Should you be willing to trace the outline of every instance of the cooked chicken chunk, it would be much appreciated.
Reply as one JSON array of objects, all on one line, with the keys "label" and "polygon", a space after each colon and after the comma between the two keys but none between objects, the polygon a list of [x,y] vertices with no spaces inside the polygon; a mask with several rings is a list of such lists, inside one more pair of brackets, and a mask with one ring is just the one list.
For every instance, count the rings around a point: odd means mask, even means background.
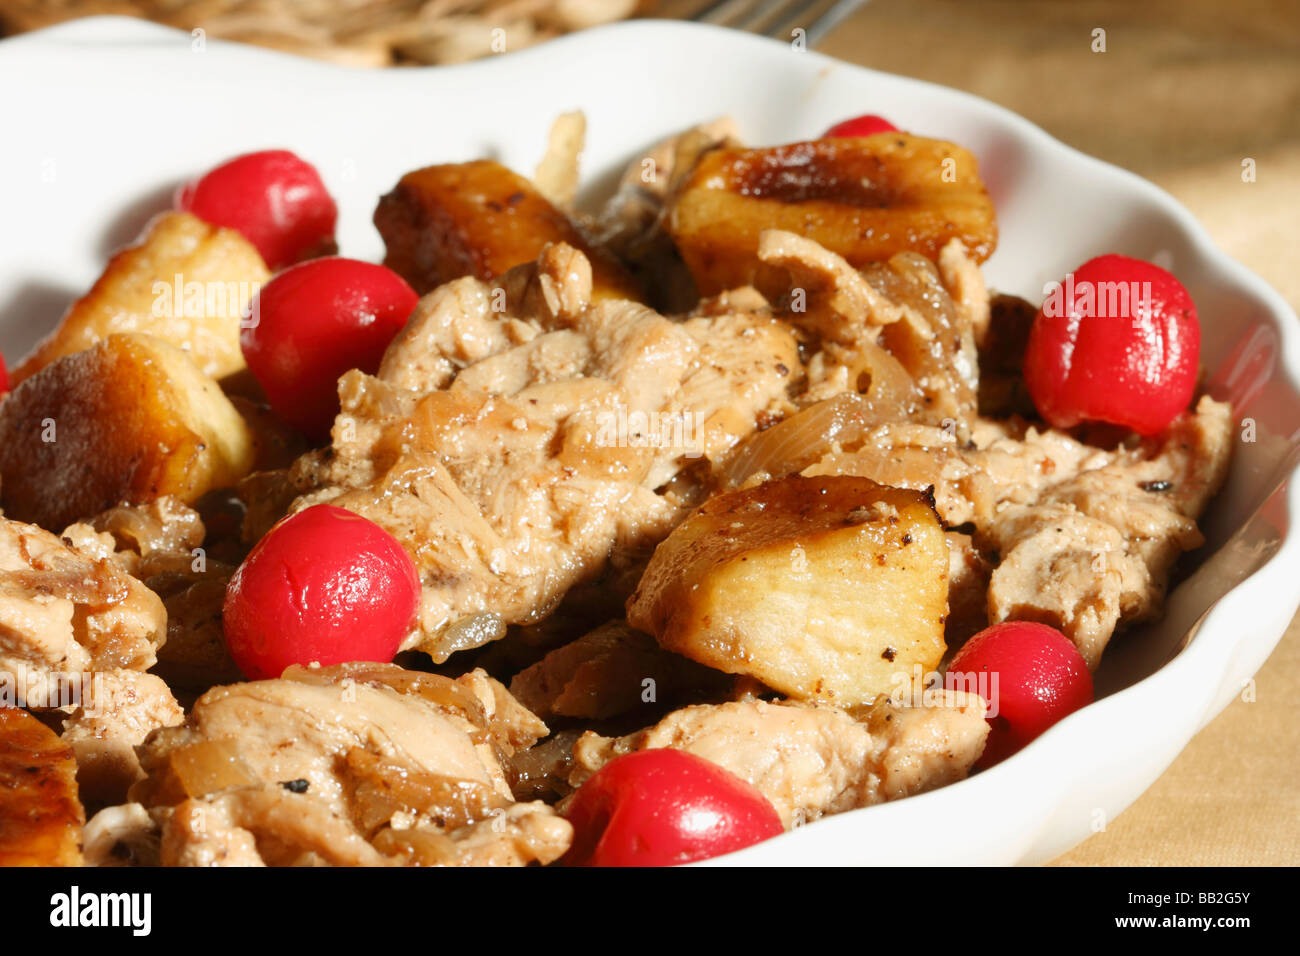
[{"label": "cooked chicken chunk", "polygon": [[824,340],[852,346],[864,339],[878,341],[882,327],[902,319],[904,307],[880,294],[848,261],[814,241],[790,232],[772,229],[759,235],[758,256],[763,263],[788,270],[793,291],[802,295],[790,303],[789,320],[808,328]]},{"label": "cooked chicken chunk", "polygon": [[863,710],[861,721],[840,708],[790,703],[741,702],[692,706],[673,712],[653,727],[619,738],[604,738],[588,731],[575,743],[570,781],[577,786],[615,757],[635,751],[659,748],[678,748],[715,762],[755,786],[773,803],[786,827],[835,813],[899,798],[947,784],[965,776],[982,751],[988,728],[982,699],[955,691],[944,707],[899,707],[885,698]]},{"label": "cooked chicken chunk", "polygon": [[905,423],[872,427],[848,447],[832,450],[802,472],[806,475],[859,475],[902,488],[933,488],[937,511],[949,527],[974,522],[976,545],[1000,556],[988,589],[988,620],[1023,619],[1047,621],[1071,636],[1093,669],[1118,623],[1146,619],[1159,613],[1169,568],[1179,554],[1202,543],[1195,522],[1224,479],[1231,452],[1232,423],[1228,406],[1203,397],[1194,412],[1182,416],[1164,434],[1132,448],[1110,451],[1090,446],[1056,430],[1017,429],[979,419],[966,446],[944,429]]},{"label": "cooked chicken chunk", "polygon": [[1161,613],[1169,569],[1179,554],[1204,542],[1194,522],[1224,480],[1231,453],[1233,427],[1228,406],[1203,397],[1194,414],[1184,415],[1162,436],[1133,451],[1121,451],[1100,467],[1085,470],[1045,488],[1034,503],[1008,505],[980,530],[979,538],[1002,557],[992,574],[988,594],[989,620],[1038,619],[1061,629],[1074,641],[1093,670],[1118,624],[1149,619]]},{"label": "cooked chicken chunk", "polygon": [[792,332],[765,315],[736,313],[674,323],[633,301],[588,302],[581,270],[575,287],[571,267],[582,260],[577,250],[551,246],[534,266],[505,282],[507,312],[493,311],[493,289],[472,278],[445,285],[427,297],[386,358],[377,378],[352,371],[341,379],[342,412],[335,424],[331,449],[299,461],[295,478],[307,493],[294,508],[326,501],[359,512],[392,532],[414,557],[424,585],[419,625],[405,643],[443,660],[452,652],[503,636],[505,624],[539,621],[574,585],[597,576],[613,554],[649,550],[680,519],[693,488],[671,480],[697,463],[723,455],[772,407],[785,407],[787,382],[801,368]]},{"label": "cooked chicken chunk", "polygon": [[206,532],[199,513],[174,496],[165,496],[141,505],[123,505],[112,508],[87,521],[71,525],[64,530],[63,537],[84,554],[99,558],[111,558],[129,574],[143,581],[158,573],[190,567],[199,554],[196,550],[203,544]]},{"label": "cooked chicken chunk", "polygon": [[[115,507],[86,522],[69,526],[63,533],[82,553],[112,560],[162,598],[167,617],[167,639],[157,650],[158,662],[151,670],[173,687],[199,692],[217,684],[238,681],[242,676],[230,657],[222,632],[221,615],[226,586],[236,565],[220,560],[205,547],[207,532],[199,514],[174,497],[166,496],[144,505]],[[239,555],[225,555],[232,561]]]},{"label": "cooked chicken chunk", "polygon": [[[23,682],[26,705],[38,709],[60,709],[69,715],[62,734],[76,754],[82,796],[90,803],[118,801],[141,773],[133,749],[155,727],[177,723],[183,715],[169,688],[159,678],[142,673],[157,662],[156,653],[165,639],[166,613],[158,596],[122,568],[110,536],[97,534],[89,525],[74,525],[62,539],[31,525],[0,519],[0,672]],[[132,566],[141,560],[134,552]]]},{"label": "cooked chicken chunk", "polygon": [[159,598],[108,558],[87,556],[54,535],[35,526],[0,518],[0,670],[8,674],[24,673],[44,675],[123,669],[144,670],[153,665],[165,632],[165,614]]},{"label": "cooked chicken chunk", "polygon": [[477,670],[457,680],[375,664],[352,664],[323,669],[290,668],[283,678],[215,688],[197,700],[183,726],[157,730],[138,751],[147,776],[130,794],[159,822],[163,865],[277,865],[281,864],[388,865],[481,861],[507,863],[550,862],[566,851],[572,829],[543,804],[515,804],[501,760],[534,743],[548,730],[499,684]]}]

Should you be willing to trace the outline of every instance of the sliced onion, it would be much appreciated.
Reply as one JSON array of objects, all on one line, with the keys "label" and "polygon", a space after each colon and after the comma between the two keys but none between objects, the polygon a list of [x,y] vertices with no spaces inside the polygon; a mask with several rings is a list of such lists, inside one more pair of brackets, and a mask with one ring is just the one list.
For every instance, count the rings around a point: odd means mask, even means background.
[{"label": "sliced onion", "polygon": [[234,788],[258,785],[261,781],[243,760],[237,741],[227,738],[203,740],[174,751],[169,756],[171,769],[185,794],[190,797],[200,797]]},{"label": "sliced onion", "polygon": [[740,445],[721,475],[722,487],[736,488],[752,475],[765,473],[772,478],[784,477],[801,471],[832,450],[834,445],[845,445],[861,439],[868,429],[899,417],[894,408],[885,413],[876,402],[854,392],[847,392],[807,407],[767,430],[752,435]]}]

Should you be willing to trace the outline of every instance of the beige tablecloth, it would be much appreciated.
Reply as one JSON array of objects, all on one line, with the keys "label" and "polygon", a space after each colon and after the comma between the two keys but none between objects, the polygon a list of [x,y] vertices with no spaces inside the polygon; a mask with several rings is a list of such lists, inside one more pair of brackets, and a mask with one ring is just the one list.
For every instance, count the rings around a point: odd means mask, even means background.
[{"label": "beige tablecloth", "polygon": [[[968,90],[1015,110],[1071,145],[1148,177],[1175,195],[1198,217],[1225,251],[1257,272],[1300,308],[1300,3],[1194,0],[1133,3],[1095,0],[873,0],[827,38],[820,50],[847,60]],[[1193,741],[1154,786],[1106,829],[1056,861],[1067,865],[1292,865],[1300,863],[1300,725],[1294,700],[1300,685],[1300,622],[1298,617],[1258,676],[1255,702],[1235,701]],[[1255,159],[1257,182],[1242,183],[1242,160]],[[1097,29],[1105,30],[1105,53],[1092,51]]]}]

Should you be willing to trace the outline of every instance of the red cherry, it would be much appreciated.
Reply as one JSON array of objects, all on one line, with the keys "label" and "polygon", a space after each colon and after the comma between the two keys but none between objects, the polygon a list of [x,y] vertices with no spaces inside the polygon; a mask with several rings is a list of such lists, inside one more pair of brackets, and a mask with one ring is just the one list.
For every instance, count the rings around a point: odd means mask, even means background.
[{"label": "red cherry", "polygon": [[385,350],[415,308],[419,297],[401,277],[383,266],[331,256],[303,263],[276,275],[255,297],[248,326],[241,332],[241,347],[248,366],[265,392],[276,415],[314,439],[326,437],[339,407],[337,379],[351,368],[374,374]]},{"label": "red cherry", "polygon": [[990,734],[978,766],[987,767],[1016,752],[1061,719],[1093,701],[1093,680],[1082,656],[1073,643],[1057,629],[1041,623],[1010,621],[989,626],[968,640],[954,656],[946,673],[945,687],[979,693],[989,707]]},{"label": "red cherry", "polygon": [[1147,436],[1162,431],[1189,405],[1196,384],[1201,334],[1195,306],[1185,287],[1172,274],[1150,263],[1117,255],[1103,255],[1082,265],[1047,297],[1032,326],[1023,362],[1024,379],[1040,415],[1054,427],[1068,428],[1089,420],[1123,426]]},{"label": "red cherry", "polygon": [[562,862],[570,866],[669,866],[710,858],[743,848],[783,833],[783,827],[775,808],[755,787],[716,764],[695,755],[672,749],[653,749],[626,754],[607,763],[576,792],[565,814],[575,828],[575,840]]},{"label": "red cherry", "polygon": [[274,271],[332,248],[338,209],[314,167],[288,150],[268,150],[238,156],[179,188],[174,198],[174,208],[192,213],[209,223],[238,230],[257,248],[270,269]]},{"label": "red cherry", "polygon": [[230,579],[223,607],[223,630],[233,660],[248,679],[278,678],[287,666],[317,662],[324,666],[353,661],[390,662],[411,627],[419,607],[420,584],[414,564],[399,542],[380,526],[356,514],[331,505],[314,505],[282,521],[261,539]]},{"label": "red cherry", "polygon": [[883,132],[898,132],[897,127],[887,120],[880,116],[872,114],[866,114],[843,121],[832,126],[820,138],[846,138],[863,137]]}]

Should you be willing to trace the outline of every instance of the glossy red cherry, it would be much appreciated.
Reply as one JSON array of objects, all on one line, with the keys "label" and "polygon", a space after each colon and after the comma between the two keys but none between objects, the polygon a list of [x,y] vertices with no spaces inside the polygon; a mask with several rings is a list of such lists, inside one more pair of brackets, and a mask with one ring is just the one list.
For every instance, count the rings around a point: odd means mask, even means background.
[{"label": "glossy red cherry", "polygon": [[571,866],[670,866],[705,859],[738,850],[784,832],[776,809],[756,788],[718,765],[692,754],[672,749],[651,749],[620,756],[598,770],[575,794],[565,814],[575,829],[574,843],[562,862]]},{"label": "glossy red cherry", "polygon": [[330,256],[304,263],[283,271],[264,286],[254,300],[249,321],[241,333],[241,347],[249,368],[264,390],[275,414],[313,439],[325,438],[339,409],[337,379],[351,368],[374,374],[390,341],[403,327],[419,300],[416,294],[399,275],[380,265]]},{"label": "glossy red cherry", "polygon": [[866,114],[837,123],[828,129],[821,138],[845,138],[864,137],[883,132],[894,132],[898,131],[897,127],[887,120],[880,116],[872,114]]},{"label": "glossy red cherry", "polygon": [[989,708],[990,735],[977,766],[987,767],[1016,752],[1060,720],[1093,701],[1093,679],[1082,656],[1073,643],[1058,630],[1040,622],[1009,621],[990,626],[969,639],[953,657],[944,679],[947,687],[981,694]]},{"label": "glossy red cherry", "polygon": [[1106,422],[1149,435],[1163,431],[1189,404],[1196,385],[1200,345],[1200,330],[1195,305],[1185,287],[1172,274],[1148,262],[1117,255],[1106,255],[1087,261],[1048,294],[1032,325],[1022,367],[1027,388],[1040,414],[1051,425],[1065,429],[1086,422]]},{"label": "glossy red cherry", "polygon": [[390,662],[413,623],[419,606],[420,584],[414,564],[398,541],[378,525],[354,513],[328,504],[309,507],[277,524],[252,550],[228,583],[223,609],[223,631],[234,662],[248,679],[276,678],[290,665],[317,662],[324,666],[353,661]]},{"label": "glossy red cherry", "polygon": [[288,150],[269,150],[240,155],[179,188],[174,199],[174,208],[191,213],[212,224],[232,228],[243,234],[257,249],[272,271],[332,250],[338,209],[315,168]]}]

